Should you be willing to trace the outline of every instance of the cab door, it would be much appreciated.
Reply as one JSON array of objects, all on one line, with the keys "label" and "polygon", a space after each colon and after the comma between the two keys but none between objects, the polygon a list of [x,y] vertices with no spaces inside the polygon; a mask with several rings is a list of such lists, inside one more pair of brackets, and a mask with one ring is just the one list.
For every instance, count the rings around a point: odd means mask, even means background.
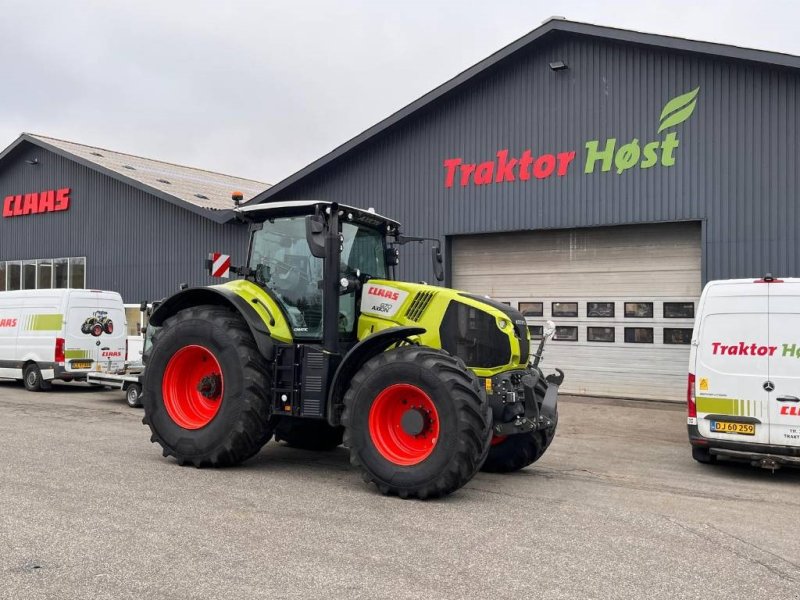
[{"label": "cab door", "polygon": [[703,306],[697,344],[695,371],[695,388],[698,430],[702,436],[722,441],[769,444],[768,394],[763,387],[769,372],[768,298],[766,285],[733,283],[716,285],[710,289]]},{"label": "cab door", "polygon": [[774,388],[769,394],[770,443],[776,445],[800,447],[800,284],[787,282],[774,282],[768,285],[770,310],[769,314],[770,342],[777,349],[770,358],[768,388]]}]

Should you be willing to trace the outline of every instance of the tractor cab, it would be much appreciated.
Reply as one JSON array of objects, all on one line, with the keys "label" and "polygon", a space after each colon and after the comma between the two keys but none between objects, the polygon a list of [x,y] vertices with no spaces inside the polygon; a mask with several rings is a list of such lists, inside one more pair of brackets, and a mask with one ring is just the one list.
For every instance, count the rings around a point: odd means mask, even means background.
[{"label": "tractor cab", "polygon": [[397,252],[387,238],[396,243],[399,236],[399,223],[373,212],[327,202],[297,201],[253,206],[240,209],[240,214],[250,222],[251,235],[247,270],[254,282],[271,292],[287,316],[295,340],[327,342],[330,351],[357,338],[358,297],[364,283],[372,279],[392,279],[394,274],[390,272],[397,263]]}]

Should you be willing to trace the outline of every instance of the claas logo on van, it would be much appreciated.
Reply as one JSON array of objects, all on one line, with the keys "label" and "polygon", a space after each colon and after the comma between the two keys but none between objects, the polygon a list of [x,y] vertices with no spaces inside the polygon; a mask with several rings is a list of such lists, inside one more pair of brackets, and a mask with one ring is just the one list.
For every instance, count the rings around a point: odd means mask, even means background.
[{"label": "claas logo on van", "polygon": [[15,318],[0,318],[0,328],[9,328],[16,327],[17,325],[17,319]]}]

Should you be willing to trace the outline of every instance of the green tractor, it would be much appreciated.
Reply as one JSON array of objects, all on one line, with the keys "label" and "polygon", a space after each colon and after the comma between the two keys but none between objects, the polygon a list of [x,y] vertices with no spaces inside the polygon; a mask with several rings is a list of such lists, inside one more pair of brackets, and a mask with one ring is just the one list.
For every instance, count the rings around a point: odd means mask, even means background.
[{"label": "green tractor", "polygon": [[[538,365],[546,338],[552,334],[552,322],[533,356],[526,321],[518,311],[486,297],[426,284],[394,281],[400,245],[424,240],[401,235],[399,223],[369,211],[322,201],[292,201],[237,208],[238,216],[250,224],[251,234],[247,265],[233,268],[240,278],[218,286],[185,289],[164,300],[150,317],[143,397],[146,422],[164,455],[197,467],[219,467],[237,464],[257,454],[272,437],[299,448],[322,450],[344,445],[349,448],[351,460],[382,493],[422,499],[447,495],[467,483],[479,469],[509,473],[539,460],[553,438],[557,423],[557,399],[562,371],[545,377]],[[441,253],[437,240],[432,250],[437,280],[443,278]]]}]

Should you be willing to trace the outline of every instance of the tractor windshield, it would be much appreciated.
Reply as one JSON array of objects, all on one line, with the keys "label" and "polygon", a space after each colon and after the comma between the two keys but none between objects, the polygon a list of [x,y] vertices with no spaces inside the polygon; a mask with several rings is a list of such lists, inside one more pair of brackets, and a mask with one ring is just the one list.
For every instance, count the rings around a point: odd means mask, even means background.
[{"label": "tractor windshield", "polygon": [[294,335],[298,337],[320,338],[322,334],[323,297],[319,283],[323,280],[323,259],[312,256],[306,239],[305,216],[267,220],[262,229],[254,232],[251,247],[249,267],[254,270],[257,281],[271,290],[283,306],[290,320]]}]

